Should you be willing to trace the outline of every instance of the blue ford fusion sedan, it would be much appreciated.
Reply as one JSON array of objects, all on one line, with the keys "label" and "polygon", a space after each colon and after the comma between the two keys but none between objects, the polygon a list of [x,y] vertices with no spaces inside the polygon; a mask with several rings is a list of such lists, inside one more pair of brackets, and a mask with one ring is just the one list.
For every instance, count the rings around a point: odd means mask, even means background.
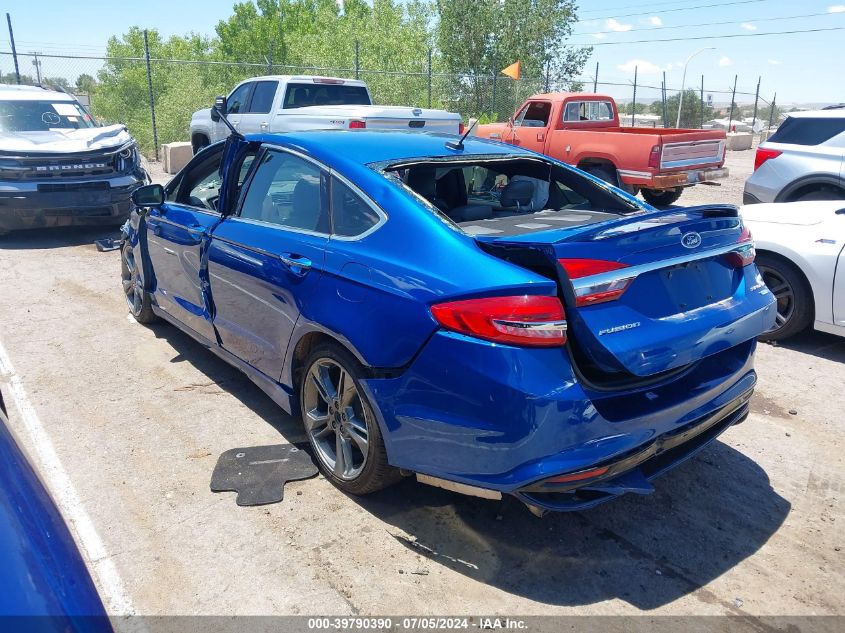
[{"label": "blue ford fusion sedan", "polygon": [[321,472],[343,491],[365,495],[410,474],[427,483],[484,497],[517,496],[534,511],[583,509],[627,492],[649,493],[652,478],[690,456],[745,416],[756,379],[753,364],[755,337],[770,328],[776,316],[772,298],[754,264],[754,245],[734,207],[717,205],[659,211],[576,169],[536,153],[490,141],[414,133],[361,130],[237,136],[201,151],[165,188],[155,184],[137,190],[122,250],[122,281],[131,313],[143,324],[162,317],[247,374],[286,411],[300,414]]}]

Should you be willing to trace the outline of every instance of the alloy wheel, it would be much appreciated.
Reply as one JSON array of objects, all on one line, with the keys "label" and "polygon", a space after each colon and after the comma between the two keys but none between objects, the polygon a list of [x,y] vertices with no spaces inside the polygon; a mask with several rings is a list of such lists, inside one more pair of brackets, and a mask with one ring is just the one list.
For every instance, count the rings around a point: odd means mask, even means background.
[{"label": "alloy wheel", "polygon": [[125,247],[122,254],[121,281],[129,309],[133,315],[137,315],[141,312],[143,305],[143,283],[139,273],[137,263],[131,247]]},{"label": "alloy wheel", "polygon": [[773,268],[758,264],[758,268],[765,284],[776,299],[776,303],[777,313],[775,322],[769,332],[775,332],[786,326],[795,313],[795,292],[792,286],[780,272]]},{"label": "alloy wheel", "polygon": [[306,376],[303,390],[304,418],[305,427],[319,460],[337,478],[348,481],[353,480],[361,474],[368,460],[370,414],[359,393],[352,376],[337,362],[328,358],[319,358],[311,365]]}]

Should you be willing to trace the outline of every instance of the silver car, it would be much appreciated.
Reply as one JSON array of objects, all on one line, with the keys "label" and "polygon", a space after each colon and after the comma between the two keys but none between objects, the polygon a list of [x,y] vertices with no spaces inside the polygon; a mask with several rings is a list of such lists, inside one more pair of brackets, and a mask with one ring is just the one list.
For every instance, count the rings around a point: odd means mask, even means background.
[{"label": "silver car", "polygon": [[758,147],[755,159],[755,171],[746,182],[743,197],[744,204],[817,200],[845,200],[845,107],[840,106],[822,110],[790,113],[785,121],[768,140]]}]

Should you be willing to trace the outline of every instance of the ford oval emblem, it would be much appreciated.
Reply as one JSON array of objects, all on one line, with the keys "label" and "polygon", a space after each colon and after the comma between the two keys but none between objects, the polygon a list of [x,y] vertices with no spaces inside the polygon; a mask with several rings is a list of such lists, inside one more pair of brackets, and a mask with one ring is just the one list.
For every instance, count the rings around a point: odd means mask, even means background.
[{"label": "ford oval emblem", "polygon": [[690,249],[698,247],[701,243],[702,240],[700,234],[696,232],[690,232],[683,235],[681,239],[681,242],[683,246]]},{"label": "ford oval emblem", "polygon": [[421,116],[422,114],[422,110],[419,108],[415,108],[412,110],[412,114],[415,116]]}]

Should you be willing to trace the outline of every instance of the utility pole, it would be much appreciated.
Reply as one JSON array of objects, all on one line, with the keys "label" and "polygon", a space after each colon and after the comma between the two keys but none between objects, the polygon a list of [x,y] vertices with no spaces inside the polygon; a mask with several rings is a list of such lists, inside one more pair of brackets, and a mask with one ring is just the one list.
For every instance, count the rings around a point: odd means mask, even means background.
[{"label": "utility pole", "polygon": [[632,112],[631,122],[631,126],[633,127],[635,126],[636,106],[637,79],[638,73],[638,66],[635,66],[635,71],[633,87]]},{"label": "utility pole", "polygon": [[33,51],[29,54],[32,54],[34,58],[33,62],[32,62],[36,69],[37,85],[40,86],[42,82],[41,75],[41,61],[37,58],[41,51]]},{"label": "utility pole", "polygon": [[730,133],[733,119],[735,98],[738,76],[739,75],[735,75],[735,79],[733,89],[731,102],[730,113],[728,119],[728,131]]},{"label": "utility pole", "polygon": [[596,63],[596,68],[594,78],[594,86],[593,93],[597,93],[597,88],[599,69],[599,62]]},{"label": "utility pole", "polygon": [[16,81],[18,85],[21,83],[18,60],[12,26],[10,15],[9,13],[6,13],[9,35],[13,58],[16,78]]}]

